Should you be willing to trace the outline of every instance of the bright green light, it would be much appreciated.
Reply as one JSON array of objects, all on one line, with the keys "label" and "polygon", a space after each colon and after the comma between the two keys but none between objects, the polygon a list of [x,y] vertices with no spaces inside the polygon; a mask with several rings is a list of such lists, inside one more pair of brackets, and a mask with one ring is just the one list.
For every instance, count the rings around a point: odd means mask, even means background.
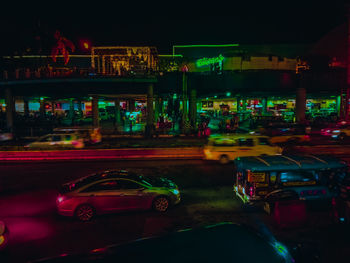
[{"label": "bright green light", "polygon": [[231,96],[231,92],[227,92],[226,95],[227,97]]},{"label": "bright green light", "polygon": [[240,45],[238,44],[224,44],[220,45],[174,45],[173,48],[173,55],[175,55],[175,49],[178,48],[192,48],[203,47],[210,48],[227,47],[236,47]]},{"label": "bright green light", "polygon": [[182,59],[183,55],[179,54],[177,55],[157,55],[160,57],[181,57]]},{"label": "bright green light", "polygon": [[217,57],[209,58],[203,58],[196,61],[196,65],[199,67],[205,66],[221,62],[225,59],[224,58],[221,54]]},{"label": "bright green light", "polygon": [[215,95],[214,98],[217,98],[217,95]]},{"label": "bright green light", "polygon": [[207,96],[206,100],[210,99],[208,98]]},{"label": "bright green light", "polygon": [[177,98],[177,94],[176,93],[173,95],[173,99],[176,99]]}]

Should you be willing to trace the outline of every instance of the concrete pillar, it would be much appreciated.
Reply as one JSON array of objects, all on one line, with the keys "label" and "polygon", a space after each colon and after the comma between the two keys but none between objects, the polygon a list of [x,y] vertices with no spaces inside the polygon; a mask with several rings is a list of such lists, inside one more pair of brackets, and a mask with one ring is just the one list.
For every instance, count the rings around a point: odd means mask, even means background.
[{"label": "concrete pillar", "polygon": [[24,97],[23,99],[24,105],[24,116],[27,117],[29,116],[29,101],[28,99]]},{"label": "concrete pillar", "polygon": [[159,116],[160,110],[159,111],[160,107],[160,98],[157,96],[154,97],[155,102],[154,113],[154,119],[156,123],[157,121]]},{"label": "concrete pillar", "polygon": [[243,103],[242,110],[245,111],[247,110],[247,99],[243,99]]},{"label": "concrete pillar", "polygon": [[297,89],[296,100],[296,111],[295,109],[296,115],[296,122],[302,122],[305,120],[306,102],[306,89],[303,87]]},{"label": "concrete pillar", "polygon": [[236,109],[238,113],[241,109],[240,102],[241,98],[239,97],[237,97],[236,100]]},{"label": "concrete pillar", "polygon": [[15,107],[14,98],[12,94],[12,92],[10,88],[5,88],[5,94],[6,112],[6,127],[9,131],[13,132],[14,118]]},{"label": "concrete pillar", "polygon": [[78,107],[79,116],[82,117],[83,115],[82,104],[81,100],[78,100],[77,104],[79,105],[77,105]]},{"label": "concrete pillar", "polygon": [[159,112],[162,114],[166,113],[164,112],[165,110],[165,104],[164,106],[165,101],[164,97],[160,97],[159,100],[160,105]]},{"label": "concrete pillar", "polygon": [[146,126],[145,133],[146,137],[152,137],[154,132],[154,120],[153,101],[153,84],[149,84],[147,92],[147,107]]},{"label": "concrete pillar", "polygon": [[116,125],[120,125],[121,121],[120,110],[120,99],[118,98],[114,100],[115,106],[115,115]]},{"label": "concrete pillar", "polygon": [[40,116],[41,118],[45,118],[45,101],[43,97],[40,97],[40,109],[39,107]]},{"label": "concrete pillar", "polygon": [[131,99],[128,101],[129,105],[129,112],[135,112],[135,99]]},{"label": "concrete pillar", "polygon": [[266,115],[268,111],[267,110],[268,106],[267,108],[267,98],[265,97],[263,98],[262,99],[262,114],[265,115]]},{"label": "concrete pillar", "polygon": [[71,125],[74,125],[74,116],[75,118],[74,109],[74,100],[72,99],[70,99],[69,115],[69,118]]},{"label": "concrete pillar", "polygon": [[188,119],[187,99],[187,90],[188,80],[187,76],[185,72],[183,72],[183,81],[182,86],[183,84],[182,101],[182,120],[184,124]]},{"label": "concrete pillar", "polygon": [[98,97],[99,96],[96,95],[92,96],[92,112],[93,126],[95,127],[99,127],[99,118],[98,101]]},{"label": "concrete pillar", "polygon": [[51,104],[51,110],[53,117],[55,114],[55,101],[52,101]]},{"label": "concrete pillar", "polygon": [[196,90],[195,89],[191,89],[190,98],[189,113],[190,111],[190,123],[192,128],[196,128],[196,124],[197,108]]},{"label": "concrete pillar", "polygon": [[336,101],[336,106],[337,116],[340,117],[341,115],[341,110],[340,112],[341,108],[341,96],[337,96]]},{"label": "concrete pillar", "polygon": [[348,4],[346,5],[347,9],[347,45],[348,43],[347,48],[347,79],[346,96],[345,101],[346,99],[345,106],[345,120],[349,122],[350,116],[349,117],[350,107],[349,103],[350,97],[350,4]]}]

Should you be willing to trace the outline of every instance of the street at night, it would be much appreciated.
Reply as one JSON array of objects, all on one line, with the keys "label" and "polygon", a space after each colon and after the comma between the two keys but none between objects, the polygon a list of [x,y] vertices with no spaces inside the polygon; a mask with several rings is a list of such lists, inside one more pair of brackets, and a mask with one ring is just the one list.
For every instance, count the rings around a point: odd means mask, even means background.
[{"label": "street at night", "polygon": [[164,3],[143,2],[87,3],[50,3],[48,7],[33,2],[12,4],[6,1],[2,4],[0,54],[0,263],[141,262],[191,263],[196,262],[295,263],[321,263],[348,262],[350,257],[350,7],[349,1],[318,2],[271,2],[197,3],[193,1]]},{"label": "street at night", "polygon": [[[314,253],[325,260],[330,257],[332,251],[336,252],[340,259],[346,253],[345,246],[347,231],[346,227],[331,224],[331,219],[323,212],[314,212],[309,223],[311,227],[291,231],[280,229],[273,224],[272,219],[263,212],[261,208],[253,208],[244,206],[239,198],[235,196],[232,190],[233,180],[233,164],[223,165],[202,161],[107,161],[85,162],[60,162],[9,164],[2,166],[1,183],[6,187],[1,196],[1,214],[2,218],[11,230],[11,245],[4,256],[12,262],[20,262],[70,253],[84,252],[109,245],[116,244],[152,235],[160,235],[172,231],[198,226],[216,223],[224,221],[248,224],[258,228],[263,224],[278,238],[293,246],[297,246],[300,241],[308,249],[303,253]],[[172,208],[165,215],[150,211],[138,212],[126,212],[100,216],[87,223],[83,223],[74,219],[58,216],[55,209],[55,204],[60,184],[91,173],[110,169],[135,169],[144,173],[162,175],[172,179],[177,183],[182,194],[182,203]],[[336,234],[342,235],[339,240],[328,240]],[[318,235],[318,239],[314,240],[313,235]]]}]

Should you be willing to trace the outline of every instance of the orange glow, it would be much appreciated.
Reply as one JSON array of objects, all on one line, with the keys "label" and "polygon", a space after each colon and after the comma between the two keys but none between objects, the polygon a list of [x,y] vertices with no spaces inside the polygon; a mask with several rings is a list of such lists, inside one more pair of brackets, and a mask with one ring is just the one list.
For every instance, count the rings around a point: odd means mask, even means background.
[{"label": "orange glow", "polygon": [[83,45],[85,49],[89,49],[89,44],[86,42],[84,42]]}]

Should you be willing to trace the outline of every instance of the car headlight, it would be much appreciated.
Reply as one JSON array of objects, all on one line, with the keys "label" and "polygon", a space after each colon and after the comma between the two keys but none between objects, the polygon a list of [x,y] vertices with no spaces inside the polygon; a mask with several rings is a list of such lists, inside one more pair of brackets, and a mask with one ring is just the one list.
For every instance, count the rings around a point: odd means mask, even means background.
[{"label": "car headlight", "polygon": [[179,194],[179,190],[177,189],[173,189],[171,190],[170,190],[173,194],[178,195]]}]

